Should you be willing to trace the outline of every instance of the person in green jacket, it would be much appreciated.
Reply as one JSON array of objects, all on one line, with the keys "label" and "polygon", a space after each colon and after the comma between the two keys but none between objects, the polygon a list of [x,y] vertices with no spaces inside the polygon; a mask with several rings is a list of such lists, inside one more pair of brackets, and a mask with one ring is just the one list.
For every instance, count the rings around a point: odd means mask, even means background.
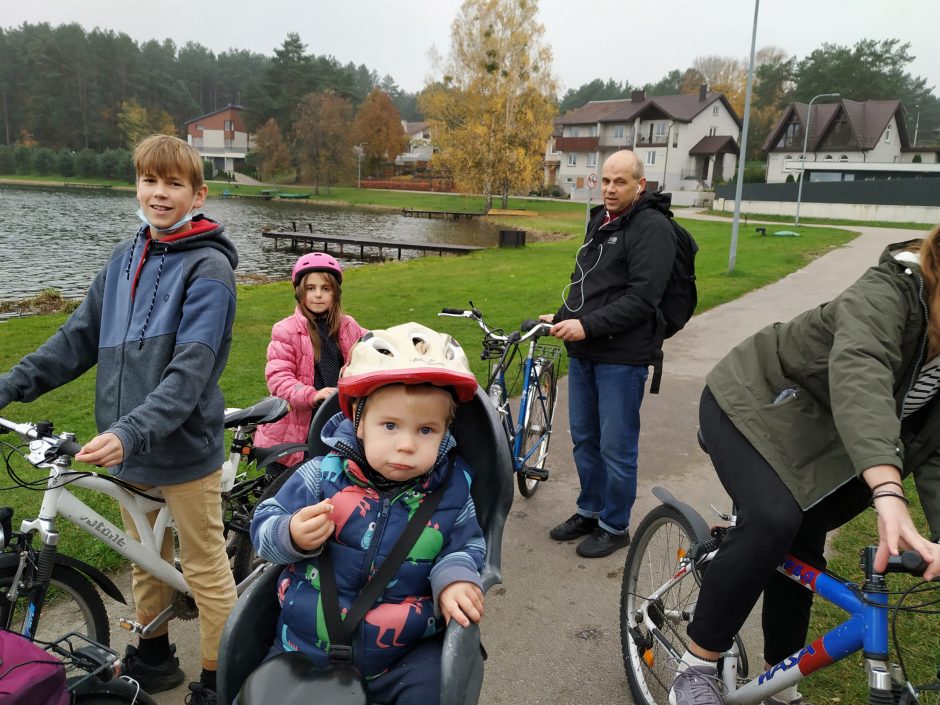
[{"label": "person in green jacket", "polygon": [[[787,552],[822,570],[827,565],[823,552],[827,532],[842,525],[871,505],[877,511],[879,541],[875,566],[880,571],[901,548],[917,551],[928,564],[924,579],[940,575],[940,396],[940,225],[924,239],[889,246],[874,267],[833,300],[785,322],[768,326],[735,347],[707,376],[700,406],[700,430],[719,479],[737,507],[737,526],[728,533],[704,577],[689,634],[691,640],[670,692],[671,704],[718,705],[722,702],[716,667],[720,653],[728,649],[763,591],[764,660],[769,668],[804,647],[813,593],[775,570]],[[921,536],[910,517],[903,479],[912,474],[927,518],[931,540]],[[806,703],[794,686],[764,703],[775,705]]]}]

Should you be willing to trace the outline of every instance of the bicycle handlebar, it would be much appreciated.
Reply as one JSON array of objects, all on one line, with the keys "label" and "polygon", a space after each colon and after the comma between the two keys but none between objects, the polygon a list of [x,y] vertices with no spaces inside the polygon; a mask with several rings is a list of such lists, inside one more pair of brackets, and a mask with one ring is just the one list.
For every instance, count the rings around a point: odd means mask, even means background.
[{"label": "bicycle handlebar", "polygon": [[471,310],[448,308],[443,308],[438,316],[447,316],[469,318],[476,321],[487,337],[497,341],[511,344],[523,342],[531,338],[547,336],[552,324],[532,319],[525,320],[520,326],[520,330],[504,335],[489,327],[485,322],[481,313],[470,302]]},{"label": "bicycle handlebar", "polygon": [[59,455],[67,455],[73,457],[81,451],[82,445],[76,442],[70,433],[54,434],[51,422],[45,421],[37,423],[16,423],[0,417],[0,432],[7,431],[13,432],[26,441],[39,441],[45,445],[46,449],[44,454],[47,460]]}]

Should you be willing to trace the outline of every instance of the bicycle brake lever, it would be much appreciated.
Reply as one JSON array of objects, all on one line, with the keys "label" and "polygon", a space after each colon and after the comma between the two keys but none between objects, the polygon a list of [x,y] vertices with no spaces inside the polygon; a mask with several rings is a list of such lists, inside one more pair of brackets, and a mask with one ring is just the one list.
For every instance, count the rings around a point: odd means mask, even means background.
[{"label": "bicycle brake lever", "polygon": [[716,513],[718,517],[724,521],[731,521],[733,518],[731,514],[721,512],[714,504],[710,504],[710,506],[715,513]]}]

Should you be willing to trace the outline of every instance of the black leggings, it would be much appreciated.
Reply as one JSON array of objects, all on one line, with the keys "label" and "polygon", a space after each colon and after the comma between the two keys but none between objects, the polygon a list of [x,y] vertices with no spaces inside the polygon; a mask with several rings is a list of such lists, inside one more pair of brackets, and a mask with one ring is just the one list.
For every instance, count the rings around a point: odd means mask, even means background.
[{"label": "black leggings", "polygon": [[804,513],[775,471],[736,428],[706,386],[700,405],[700,426],[709,455],[721,482],[737,508],[737,524],[728,533],[705,574],[693,621],[688,628],[688,634],[696,643],[707,650],[720,652],[730,648],[734,636],[742,627],[762,592],[764,596],[762,619],[765,661],[774,665],[805,645],[813,593],[798,583],[777,572],[776,567],[788,552],[820,570],[825,569],[826,562],[823,552],[827,532],[846,523],[869,505],[871,493],[865,482],[853,479]]}]

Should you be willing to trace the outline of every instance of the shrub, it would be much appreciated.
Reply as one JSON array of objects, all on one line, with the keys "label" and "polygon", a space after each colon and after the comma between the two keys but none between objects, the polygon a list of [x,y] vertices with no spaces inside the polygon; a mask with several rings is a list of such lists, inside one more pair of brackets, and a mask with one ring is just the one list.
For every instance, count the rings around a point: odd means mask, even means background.
[{"label": "shrub", "polygon": [[57,155],[57,170],[60,175],[66,178],[71,177],[75,175],[75,155],[70,149],[61,149]]},{"label": "shrub", "polygon": [[78,176],[86,178],[97,176],[97,156],[95,152],[88,147],[79,151],[75,158],[75,169]]},{"label": "shrub", "polygon": [[212,162],[208,160],[203,160],[203,171],[204,173],[203,178],[208,181],[213,179],[215,175],[215,170],[214,166]]},{"label": "shrub", "polygon": [[14,146],[14,169],[17,174],[27,174],[31,172],[32,166],[32,150],[24,145],[18,144]]},{"label": "shrub", "polygon": [[55,154],[51,149],[44,147],[32,148],[32,171],[41,175],[48,175],[56,171],[56,158]]},{"label": "shrub", "polygon": [[14,151],[13,147],[10,145],[0,145],[0,174],[10,174],[15,172]]}]

